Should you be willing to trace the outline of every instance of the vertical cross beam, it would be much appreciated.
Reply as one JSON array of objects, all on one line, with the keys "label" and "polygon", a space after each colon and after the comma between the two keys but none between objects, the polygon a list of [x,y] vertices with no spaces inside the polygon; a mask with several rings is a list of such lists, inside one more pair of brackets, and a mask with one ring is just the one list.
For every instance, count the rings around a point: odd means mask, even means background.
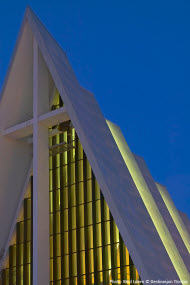
[{"label": "vertical cross beam", "polygon": [[33,285],[45,285],[50,283],[49,272],[49,154],[48,131],[47,127],[45,127],[38,122],[39,108],[39,59],[38,46],[34,38],[33,45],[33,273]]}]

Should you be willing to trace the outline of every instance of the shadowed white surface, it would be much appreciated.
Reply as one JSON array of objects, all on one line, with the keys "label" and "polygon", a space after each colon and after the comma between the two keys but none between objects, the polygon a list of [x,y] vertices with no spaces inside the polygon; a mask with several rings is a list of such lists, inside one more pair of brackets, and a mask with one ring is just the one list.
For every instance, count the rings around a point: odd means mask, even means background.
[{"label": "shadowed white surface", "polygon": [[14,219],[22,192],[29,169],[31,164],[32,154],[32,146],[25,143],[15,141],[0,135],[0,249],[4,249],[6,245],[6,241],[8,240],[10,230],[12,226],[12,222]]},{"label": "shadowed white surface", "polygon": [[133,154],[134,157],[145,180],[152,195],[164,220],[166,225],[169,230],[170,233],[185,264],[189,271],[190,273],[190,256],[181,237],[173,220],[161,196],[156,185],[152,176],[143,158],[135,154]]},{"label": "shadowed white surface", "polygon": [[190,221],[187,214],[181,211],[179,211],[179,213],[188,231],[188,232],[190,236]]}]

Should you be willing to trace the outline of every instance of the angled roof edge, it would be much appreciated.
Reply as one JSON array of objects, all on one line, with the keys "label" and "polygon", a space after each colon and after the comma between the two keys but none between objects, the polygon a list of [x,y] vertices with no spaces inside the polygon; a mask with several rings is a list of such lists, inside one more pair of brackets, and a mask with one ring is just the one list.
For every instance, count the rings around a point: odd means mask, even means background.
[{"label": "angled roof edge", "polygon": [[164,201],[163,200],[161,195],[151,174],[147,166],[145,161],[140,158],[136,155],[133,155],[136,161],[140,171],[147,185],[154,200],[167,227],[176,246],[183,260],[185,265],[189,271],[190,273],[190,256],[187,248],[182,237],[179,232],[173,219]]},{"label": "angled roof edge", "polygon": [[[146,162],[144,158],[144,157],[134,152],[132,152],[133,156],[135,156],[142,160],[146,165]],[[119,125],[106,118],[106,120],[109,124],[109,122],[114,125],[121,130]],[[167,190],[167,187],[163,184],[159,182],[155,181],[154,180],[155,184],[161,185],[160,186]],[[187,214],[184,212],[180,210],[178,210],[181,216],[182,213],[182,215],[186,215],[188,219],[189,219]],[[93,96],[94,94],[89,91],[89,94],[90,92]],[[84,87],[83,89],[85,89]]]},{"label": "angled roof edge", "polygon": [[[73,124],[76,130],[101,189],[123,238],[127,246],[138,271],[143,279],[170,279],[177,278],[177,274],[161,241],[136,187],[133,181],[117,146],[108,127],[101,111],[94,97],[89,95],[88,91],[83,90],[76,77],[64,52],[30,9],[27,8],[21,30],[27,20],[40,49],[58,90],[63,100]],[[181,280],[187,275],[179,273]],[[3,86],[6,86],[9,70],[5,82]],[[11,61],[10,68],[14,59],[14,55]],[[154,247],[153,240],[158,246]],[[19,40],[22,30],[17,41],[18,46]],[[154,251],[153,256],[150,248]],[[145,222],[146,228],[143,227]]]},{"label": "angled roof edge", "polygon": [[166,187],[158,183],[156,183],[157,187],[168,210],[181,236],[190,254],[190,236],[178,211]]},{"label": "angled roof edge", "polygon": [[127,166],[134,181],[144,203],[150,215],[152,220],[163,243],[169,255],[175,269],[178,272],[179,276],[185,274],[186,277],[190,276],[187,269],[186,265],[178,249],[170,232],[168,228],[164,218],[161,214],[161,210],[158,199],[160,200],[161,198],[154,195],[155,194],[147,183],[143,174],[140,169],[138,164],[130,150],[126,141],[121,131],[120,127],[110,122],[107,122],[109,127],[116,142],[124,160]]}]

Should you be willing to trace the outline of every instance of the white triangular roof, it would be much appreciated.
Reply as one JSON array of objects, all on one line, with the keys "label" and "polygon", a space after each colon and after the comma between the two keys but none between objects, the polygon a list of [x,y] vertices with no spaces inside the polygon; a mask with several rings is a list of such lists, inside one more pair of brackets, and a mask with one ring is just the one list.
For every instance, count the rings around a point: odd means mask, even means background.
[{"label": "white triangular roof", "polygon": [[[1,131],[30,118],[30,114],[32,110],[32,41],[35,38],[51,77],[52,87],[54,83],[61,96],[69,116],[74,126],[100,187],[107,202],[111,212],[142,280],[151,279],[157,280],[162,279],[169,280],[178,279],[178,275],[158,233],[146,207],[127,167],[103,115],[94,96],[79,85],[78,81],[67,58],[65,53],[49,33],[30,8],[27,8],[17,42],[15,50],[2,91],[2,99],[0,105],[0,123]],[[0,190],[0,226],[1,230],[0,241],[0,248],[4,247],[8,238],[16,212],[18,212],[20,197],[23,193],[24,185],[31,166],[32,157],[31,146],[21,145],[1,135],[0,138],[0,185],[4,185]],[[185,266],[182,261],[179,271],[187,275],[184,270]],[[20,86],[18,90],[15,89],[20,81]],[[6,153],[3,152],[6,147]]]}]

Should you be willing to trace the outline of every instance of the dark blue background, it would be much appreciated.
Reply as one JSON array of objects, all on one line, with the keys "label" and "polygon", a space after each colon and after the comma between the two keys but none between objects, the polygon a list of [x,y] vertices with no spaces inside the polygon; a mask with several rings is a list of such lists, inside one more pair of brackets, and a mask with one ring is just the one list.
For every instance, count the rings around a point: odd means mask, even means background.
[{"label": "dark blue background", "polygon": [[18,1],[4,1],[0,6],[0,83],[1,87],[7,69],[26,6],[28,3],[66,52],[81,85],[85,87],[94,93],[106,118],[120,125],[121,128],[132,151],[143,156],[155,180],[166,185],[178,209],[187,212],[190,218],[190,150],[190,121],[189,117],[190,91],[190,1],[168,0],[149,1],[143,0],[104,1],[95,0],[77,1],[71,0],[63,1]]}]

